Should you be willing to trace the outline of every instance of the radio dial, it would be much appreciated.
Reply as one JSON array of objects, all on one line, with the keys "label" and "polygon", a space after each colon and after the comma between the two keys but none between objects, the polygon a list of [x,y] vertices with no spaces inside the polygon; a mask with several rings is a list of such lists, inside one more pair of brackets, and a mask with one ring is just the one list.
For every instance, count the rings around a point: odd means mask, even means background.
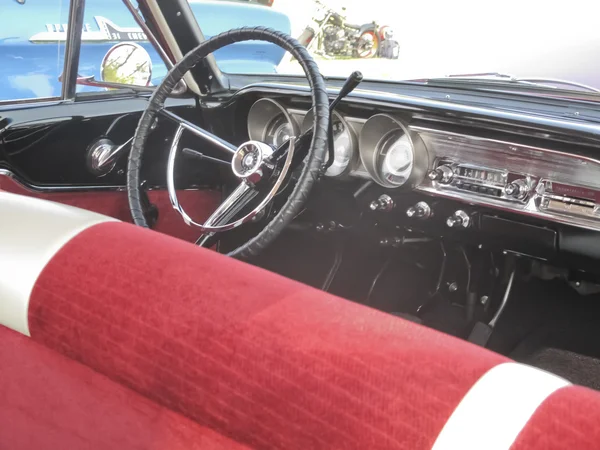
[{"label": "radio dial", "polygon": [[395,204],[392,198],[386,194],[382,194],[378,199],[371,202],[369,208],[373,211],[390,212],[394,208]]},{"label": "radio dial", "polygon": [[452,180],[454,176],[454,170],[449,166],[445,165],[441,165],[428,173],[428,177],[433,181],[436,181],[443,184],[449,184]]},{"label": "radio dial", "polygon": [[523,179],[518,179],[506,185],[505,190],[506,195],[520,200],[524,199],[528,193],[529,189],[528,185],[527,180]]},{"label": "radio dial", "polygon": [[406,214],[408,218],[424,219],[428,219],[432,214],[431,208],[426,202],[422,201],[415,205],[410,207],[406,210]]},{"label": "radio dial", "polygon": [[450,228],[468,228],[471,224],[471,219],[469,215],[465,211],[461,210],[456,210],[451,216],[446,219],[446,225]]}]

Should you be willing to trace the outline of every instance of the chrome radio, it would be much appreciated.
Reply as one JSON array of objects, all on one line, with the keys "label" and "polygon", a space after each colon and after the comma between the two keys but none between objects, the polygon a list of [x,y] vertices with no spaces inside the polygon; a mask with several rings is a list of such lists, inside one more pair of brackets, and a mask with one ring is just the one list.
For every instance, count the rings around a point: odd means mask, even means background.
[{"label": "chrome radio", "polygon": [[428,177],[438,189],[447,189],[459,191],[516,202],[526,203],[534,191],[535,179],[527,175],[509,172],[509,170],[488,168],[474,165],[458,163],[443,159],[436,162],[433,169],[428,173]]},{"label": "chrome radio", "polygon": [[543,211],[562,214],[562,215],[587,217],[594,218],[600,218],[599,210],[600,196],[600,191],[584,187],[569,185],[548,180],[541,180],[537,189],[537,193],[540,197],[539,209]]}]

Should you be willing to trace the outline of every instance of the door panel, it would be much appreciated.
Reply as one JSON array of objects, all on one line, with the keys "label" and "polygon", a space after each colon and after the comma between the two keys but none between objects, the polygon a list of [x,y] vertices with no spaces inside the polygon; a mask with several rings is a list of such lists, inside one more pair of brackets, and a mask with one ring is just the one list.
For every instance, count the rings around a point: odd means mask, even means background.
[{"label": "door panel", "polygon": [[[125,221],[131,221],[126,190],[126,167],[129,148],[122,152],[114,169],[105,176],[97,176],[88,169],[88,151],[92,143],[106,136],[116,144],[124,143],[133,136],[141,113],[147,105],[147,98],[114,99],[104,98],[93,101],[83,101],[67,104],[17,106],[0,110],[0,190],[51,200],[91,210]],[[165,181],[167,157],[175,126],[167,121],[159,121],[149,140],[144,156],[142,172],[150,201],[158,208],[159,214],[155,230],[191,241],[199,237],[198,230],[186,225],[170,204]],[[188,161],[181,155],[176,174],[176,181],[181,203],[197,220],[205,220],[216,208],[220,200],[221,173],[219,167],[209,162]],[[193,102],[189,100],[172,101],[170,107],[179,115],[202,126]],[[220,156],[191,136],[185,136],[180,145],[198,149],[207,155]]]}]

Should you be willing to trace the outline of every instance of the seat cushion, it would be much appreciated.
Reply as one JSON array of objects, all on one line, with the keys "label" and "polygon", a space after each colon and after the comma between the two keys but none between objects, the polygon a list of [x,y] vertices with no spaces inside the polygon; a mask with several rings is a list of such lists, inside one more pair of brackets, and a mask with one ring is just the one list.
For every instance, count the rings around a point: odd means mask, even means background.
[{"label": "seat cushion", "polygon": [[600,393],[580,386],[571,386],[556,391],[543,402],[533,415],[512,446],[510,450],[530,450],[534,449],[553,450],[571,449],[584,450],[596,450],[600,448]]},{"label": "seat cushion", "polygon": [[175,450],[180,449],[242,449],[246,447],[159,405],[92,370],[36,343],[29,338],[0,325],[0,448],[15,450],[46,449],[138,449],[142,450],[165,449]]},{"label": "seat cushion", "polygon": [[90,227],[64,246],[42,272],[33,291],[29,308],[29,323],[32,338],[79,361],[167,407],[240,442],[258,448],[430,448],[445,423],[467,391],[486,371],[508,359],[414,323],[347,301],[261,269],[163,235],[122,223],[108,223]]},{"label": "seat cushion", "polygon": [[[583,450],[596,442],[594,424],[600,423],[599,393],[575,390],[567,381],[403,319],[343,300],[264,270],[151,231],[118,222],[88,223],[84,230],[77,225],[48,253],[45,239],[31,244],[32,231],[24,234],[22,216],[5,213],[0,224],[11,232],[9,240],[0,241],[0,254],[14,275],[0,278],[0,322],[32,338],[0,336],[0,395],[3,411],[0,420],[0,444],[9,443],[8,448],[79,448],[86,447],[191,448],[200,441],[200,448],[236,447],[301,449],[334,448],[505,450],[514,444],[530,448],[546,448],[539,436],[549,433]],[[25,250],[34,255],[43,252],[45,264],[9,264]],[[14,208],[39,207],[49,213],[57,209],[31,199]],[[31,289],[12,292],[13,279],[29,280]],[[570,416],[557,424],[553,417],[553,410]],[[47,221],[35,220],[43,237]],[[70,357],[72,361],[59,357],[49,349]],[[590,416],[583,422],[580,407]],[[16,200],[9,194],[4,194],[6,202]]]}]

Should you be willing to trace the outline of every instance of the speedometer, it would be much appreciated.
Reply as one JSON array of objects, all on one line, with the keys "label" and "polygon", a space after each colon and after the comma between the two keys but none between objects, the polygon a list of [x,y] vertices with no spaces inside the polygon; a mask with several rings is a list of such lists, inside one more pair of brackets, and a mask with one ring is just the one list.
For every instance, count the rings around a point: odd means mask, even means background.
[{"label": "speedometer", "polygon": [[268,98],[263,98],[253,104],[248,114],[248,134],[251,140],[255,140],[266,143],[274,147],[278,147],[294,136],[298,136],[298,124],[290,115],[284,106],[275,100]]},{"label": "speedometer", "polygon": [[267,143],[274,147],[278,147],[287,141],[293,134],[292,126],[287,117],[282,114],[280,114],[273,119],[267,126],[264,133],[263,142]]},{"label": "speedometer", "polygon": [[360,154],[363,164],[373,179],[380,185],[391,188],[404,186],[406,184],[413,186],[421,180],[428,168],[428,156],[425,146],[416,134],[412,134],[403,123],[391,116],[379,114],[368,119],[361,132],[360,141]]},{"label": "speedometer", "polygon": [[390,132],[388,136],[384,137],[377,163],[382,179],[392,184],[400,186],[406,182],[410,175],[413,167],[414,157],[411,144],[407,136],[401,129]]},{"label": "speedometer", "polygon": [[[356,139],[353,131],[344,118],[337,111],[333,111],[332,124],[334,151],[334,160],[324,174],[329,177],[337,177],[345,175],[354,167],[354,163],[357,159]],[[312,111],[309,111],[304,118],[302,125],[302,131],[305,132],[313,125],[313,116]]]}]

